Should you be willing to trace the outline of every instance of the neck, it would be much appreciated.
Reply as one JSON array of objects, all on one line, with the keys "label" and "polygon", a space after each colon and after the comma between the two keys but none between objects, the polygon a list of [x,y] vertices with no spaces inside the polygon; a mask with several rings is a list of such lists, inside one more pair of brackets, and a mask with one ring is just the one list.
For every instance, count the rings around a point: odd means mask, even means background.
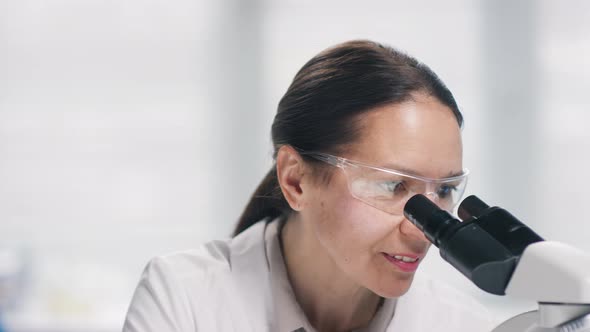
[{"label": "neck", "polygon": [[368,325],[378,308],[382,299],[377,295],[369,290],[357,284],[343,273],[334,262],[305,223],[294,216],[289,218],[285,223],[281,231],[281,235],[283,255],[288,276],[296,298],[303,311],[311,324],[319,331],[348,331]]}]

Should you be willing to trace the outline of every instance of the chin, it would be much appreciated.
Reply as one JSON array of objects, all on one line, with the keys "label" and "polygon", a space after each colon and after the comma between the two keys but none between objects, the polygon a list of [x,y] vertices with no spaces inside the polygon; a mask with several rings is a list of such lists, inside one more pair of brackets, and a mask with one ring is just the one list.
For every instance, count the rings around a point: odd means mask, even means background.
[{"label": "chin", "polygon": [[397,298],[404,295],[409,289],[412,283],[414,275],[413,274],[407,278],[401,279],[395,279],[391,281],[386,285],[381,285],[373,291],[378,295],[385,298]]}]

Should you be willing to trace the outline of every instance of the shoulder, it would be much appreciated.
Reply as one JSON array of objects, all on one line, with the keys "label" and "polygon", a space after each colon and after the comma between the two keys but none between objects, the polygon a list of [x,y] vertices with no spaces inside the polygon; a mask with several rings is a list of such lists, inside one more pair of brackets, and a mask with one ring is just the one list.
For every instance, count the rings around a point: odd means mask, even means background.
[{"label": "shoulder", "polygon": [[196,249],[155,257],[146,266],[137,287],[127,314],[124,332],[149,331],[192,331],[212,328],[216,330],[232,330],[233,327],[223,325],[231,323],[219,316],[232,311],[243,311],[237,306],[242,295],[240,285],[249,278],[253,280],[259,279],[260,283],[253,283],[250,288],[265,287],[262,278],[265,273],[264,229],[266,223],[257,223],[236,238],[209,242]]},{"label": "shoulder", "polygon": [[193,284],[207,279],[216,280],[240,272],[239,267],[244,259],[251,263],[265,260],[264,243],[264,233],[265,223],[261,222],[254,225],[236,237],[223,240],[217,240],[206,243],[195,249],[158,256],[150,260],[144,272],[144,277],[159,276],[172,276],[177,282]]},{"label": "shoulder", "polygon": [[209,242],[195,249],[167,254],[152,258],[148,263],[144,271],[144,277],[151,277],[163,274],[173,276],[180,281],[196,280],[195,278],[205,277],[212,272],[218,273],[222,273],[230,271],[230,249],[231,239],[219,240]]}]

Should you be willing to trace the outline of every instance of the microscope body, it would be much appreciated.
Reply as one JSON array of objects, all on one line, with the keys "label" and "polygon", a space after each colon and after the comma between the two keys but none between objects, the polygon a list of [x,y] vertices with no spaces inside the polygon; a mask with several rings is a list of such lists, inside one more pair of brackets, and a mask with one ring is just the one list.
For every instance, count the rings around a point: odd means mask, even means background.
[{"label": "microscope body", "polygon": [[525,331],[529,332],[568,331],[590,331],[590,255],[571,246],[559,242],[544,241],[530,244],[524,251],[506,288],[506,295],[514,298],[533,299],[539,303],[539,310],[524,313],[506,321],[496,328],[492,332],[506,332]]},{"label": "microscope body", "polygon": [[468,197],[459,205],[458,214],[463,222],[456,219],[446,211],[440,209],[423,195],[416,195],[407,202],[403,212],[407,218],[422,231],[429,240],[439,248],[441,256],[481,289],[493,294],[533,300],[539,303],[539,309],[516,316],[499,325],[493,332],[548,332],[552,331],[571,332],[590,331],[590,255],[573,247],[557,242],[545,241],[532,230],[505,210],[498,207],[490,207],[475,196]]}]

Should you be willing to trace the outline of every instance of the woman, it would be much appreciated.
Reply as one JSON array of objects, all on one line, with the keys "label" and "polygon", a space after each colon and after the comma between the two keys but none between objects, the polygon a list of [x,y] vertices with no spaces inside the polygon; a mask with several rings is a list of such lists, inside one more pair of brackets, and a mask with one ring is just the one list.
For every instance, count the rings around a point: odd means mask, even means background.
[{"label": "woman", "polygon": [[489,331],[492,327],[485,310],[474,301],[427,277],[413,278],[430,245],[424,235],[403,216],[403,205],[415,193],[425,194],[441,207],[452,211],[464,191],[467,175],[462,165],[461,114],[451,93],[429,68],[406,54],[370,41],[350,41],[323,51],[303,66],[280,102],[272,128],[275,164],[255,192],[240,219],[232,239],[210,243],[197,250],[153,259],[145,270],[130,307],[124,327],[125,332],[164,331],[465,331]]}]

